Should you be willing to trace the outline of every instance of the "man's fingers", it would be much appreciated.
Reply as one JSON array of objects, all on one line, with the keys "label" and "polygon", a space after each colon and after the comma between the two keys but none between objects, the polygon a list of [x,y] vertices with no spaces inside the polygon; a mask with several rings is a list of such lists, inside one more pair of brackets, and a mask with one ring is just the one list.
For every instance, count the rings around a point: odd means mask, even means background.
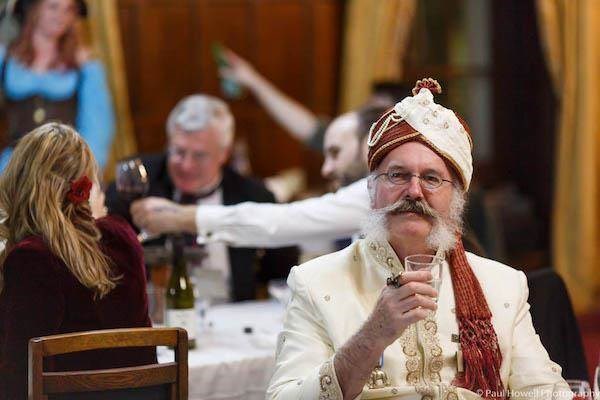
[{"label": "man's fingers", "polygon": [[147,222],[145,218],[144,214],[133,214],[132,212],[132,219],[135,225],[139,228],[146,228]]},{"label": "man's fingers", "polygon": [[156,203],[161,201],[161,199],[160,198],[152,197],[149,197],[133,201],[130,205],[130,212],[132,215],[141,213],[150,208]]},{"label": "man's fingers", "polygon": [[398,288],[387,288],[390,296],[391,296],[398,300],[402,300],[411,296],[415,294],[419,294],[433,298],[437,298],[438,293],[430,284],[422,282],[414,281],[410,281]]},{"label": "man's fingers", "polygon": [[138,226],[145,218],[145,204],[141,203],[141,201],[140,201],[133,203],[130,207],[130,213],[134,221]]},{"label": "man's fingers", "polygon": [[422,320],[426,319],[428,315],[428,310],[424,308],[415,308],[407,312],[402,315],[402,318],[407,326]]},{"label": "man's fingers", "polygon": [[220,67],[218,71],[221,78],[226,79],[233,79],[233,80],[237,79],[237,77],[234,70],[230,67]]},{"label": "man's fingers", "polygon": [[400,274],[400,284],[405,284],[412,281],[424,282],[428,282],[432,280],[432,275],[430,271],[406,271]]},{"label": "man's fingers", "polygon": [[133,221],[137,226],[141,228],[145,228],[148,222],[149,214],[151,214],[153,210],[159,207],[163,203],[162,199],[149,197],[144,199],[134,201],[130,206],[130,213],[132,217]]},{"label": "man's fingers", "polygon": [[426,318],[429,313],[437,310],[437,303],[433,300],[438,296],[437,292],[430,284],[420,281],[412,280],[414,277],[427,279],[427,273],[420,272],[409,276],[405,284],[399,287],[395,287],[390,285],[384,287],[373,314],[382,316],[383,320],[389,328],[387,333],[383,333],[389,339],[395,339],[399,335],[411,324]]},{"label": "man's fingers", "polygon": [[230,49],[228,48],[223,48],[223,54],[226,59],[227,62],[231,64],[238,62],[239,62],[240,58],[239,56]]},{"label": "man's fingers", "polygon": [[401,301],[399,305],[404,314],[405,313],[415,308],[419,308],[419,307],[427,309],[434,311],[437,309],[437,305],[435,301],[428,297],[418,294],[409,297]]}]

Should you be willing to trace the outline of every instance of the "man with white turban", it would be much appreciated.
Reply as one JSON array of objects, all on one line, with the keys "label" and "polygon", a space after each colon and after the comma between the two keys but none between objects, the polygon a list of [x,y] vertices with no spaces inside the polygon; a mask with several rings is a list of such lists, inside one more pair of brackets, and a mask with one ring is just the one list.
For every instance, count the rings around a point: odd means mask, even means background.
[{"label": "man with white turban", "polygon": [[[453,112],[434,102],[433,93],[441,93],[441,86],[431,78],[418,81],[413,93],[383,115],[371,128],[369,139],[369,188],[372,210],[365,238],[338,252],[315,259],[292,270],[288,279],[292,293],[278,345],[276,367],[267,394],[270,399],[335,399],[374,398],[440,400],[488,398],[538,399],[573,398],[561,374],[561,368],[550,360],[533,327],[527,301],[528,291],[525,275],[503,264],[465,252],[461,241],[462,213],[472,174],[471,140],[466,123]],[[430,283],[432,276],[429,271],[404,271],[404,257],[418,254],[433,255],[443,258],[441,285],[438,292]]]}]

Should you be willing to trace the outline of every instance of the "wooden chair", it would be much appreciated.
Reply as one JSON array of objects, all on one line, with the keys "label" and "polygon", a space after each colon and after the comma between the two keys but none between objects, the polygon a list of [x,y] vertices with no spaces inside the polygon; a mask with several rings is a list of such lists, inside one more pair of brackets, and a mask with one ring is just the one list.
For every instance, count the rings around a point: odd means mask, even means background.
[{"label": "wooden chair", "polygon": [[[156,399],[183,400],[188,399],[188,366],[187,359],[188,345],[187,332],[180,328],[130,328],[82,332],[34,338],[29,341],[28,378],[28,400],[65,399]],[[139,346],[170,346],[175,348],[174,362],[133,367],[96,370],[57,372],[43,372],[43,357],[90,350]]]}]

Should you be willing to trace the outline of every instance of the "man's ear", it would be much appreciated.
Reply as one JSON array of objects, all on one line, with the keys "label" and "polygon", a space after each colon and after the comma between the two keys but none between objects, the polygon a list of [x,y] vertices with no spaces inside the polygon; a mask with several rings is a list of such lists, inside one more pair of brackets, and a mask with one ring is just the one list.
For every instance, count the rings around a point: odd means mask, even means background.
[{"label": "man's ear", "polygon": [[361,160],[363,160],[365,165],[368,165],[368,153],[369,149],[368,144],[368,136],[366,136],[361,140],[360,145],[360,149],[359,149],[361,153]]},{"label": "man's ear", "polygon": [[231,144],[223,147],[220,155],[219,158],[220,165],[225,165],[227,162],[231,161],[231,157],[233,153],[233,143]]}]

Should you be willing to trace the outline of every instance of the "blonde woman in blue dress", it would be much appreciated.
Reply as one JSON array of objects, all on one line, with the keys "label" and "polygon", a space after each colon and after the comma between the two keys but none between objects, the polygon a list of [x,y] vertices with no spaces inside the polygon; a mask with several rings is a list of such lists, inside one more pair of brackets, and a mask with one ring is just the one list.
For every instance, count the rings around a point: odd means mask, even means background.
[{"label": "blonde woman in blue dress", "polygon": [[45,122],[56,120],[72,125],[78,130],[90,146],[101,168],[105,166],[114,133],[114,119],[112,103],[102,64],[92,58],[89,50],[81,43],[80,22],[88,13],[85,0],[8,0],[6,7],[7,14],[13,15],[20,24],[19,34],[7,47],[0,46],[0,87],[4,100],[4,109],[7,121],[7,132],[0,158],[0,171],[6,166],[16,142],[26,133]]}]

